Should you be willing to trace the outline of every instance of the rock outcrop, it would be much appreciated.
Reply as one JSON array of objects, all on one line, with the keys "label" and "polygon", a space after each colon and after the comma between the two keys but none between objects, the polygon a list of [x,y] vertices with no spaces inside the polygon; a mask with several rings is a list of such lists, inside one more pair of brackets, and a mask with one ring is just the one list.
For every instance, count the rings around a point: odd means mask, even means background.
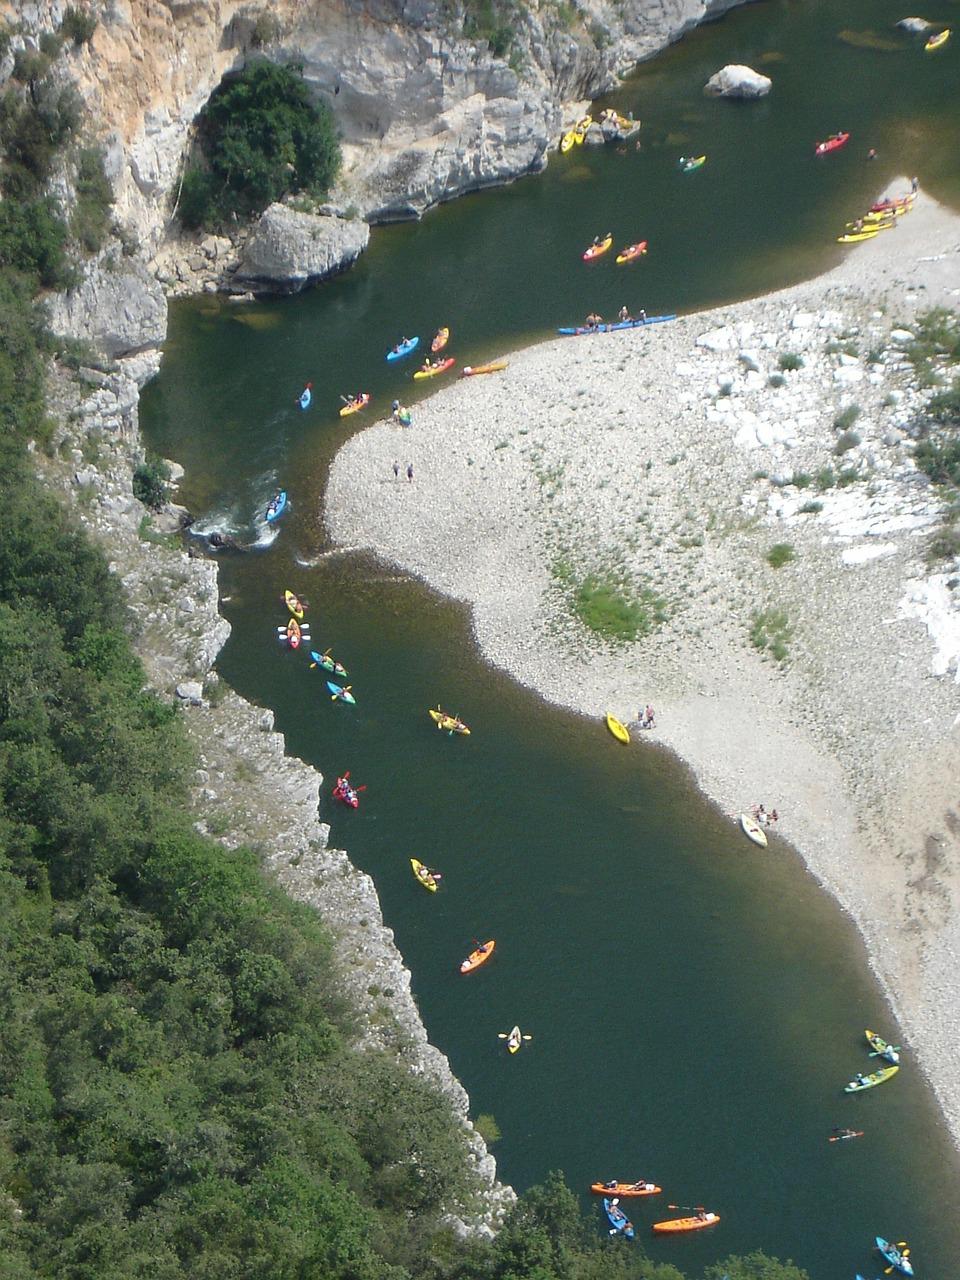
[{"label": "rock outcrop", "polygon": [[294,293],[351,265],[367,245],[369,238],[369,225],[362,220],[302,213],[281,204],[273,204],[265,211],[244,247],[234,280],[237,287],[260,291],[267,289],[279,292]]},{"label": "rock outcrop", "polygon": [[728,64],[710,78],[705,86],[705,92],[713,95],[731,98],[752,99],[764,96],[771,90],[772,80],[744,65],[736,64]]},{"label": "rock outcrop", "polygon": [[933,24],[927,20],[919,17],[907,17],[898,21],[896,26],[909,34],[917,35],[922,34],[931,28]]},{"label": "rock outcrop", "polygon": [[51,295],[47,300],[47,311],[50,327],[55,333],[87,342],[108,359],[125,356],[158,347],[166,335],[167,307],[163,289],[153,275],[136,259],[116,258],[112,252],[107,252],[84,265],[82,282],[69,291]]}]

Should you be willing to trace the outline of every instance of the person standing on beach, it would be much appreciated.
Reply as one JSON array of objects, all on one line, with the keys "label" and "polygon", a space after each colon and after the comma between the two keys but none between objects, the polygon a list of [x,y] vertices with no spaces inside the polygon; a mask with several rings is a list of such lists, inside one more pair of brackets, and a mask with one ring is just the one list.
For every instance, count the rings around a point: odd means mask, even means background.
[{"label": "person standing on beach", "polygon": [[395,460],[393,463],[393,469],[395,478],[399,478],[400,466],[399,461]]},{"label": "person standing on beach", "polygon": [[414,471],[412,461],[407,466],[406,473],[408,482],[412,482],[414,477]]}]

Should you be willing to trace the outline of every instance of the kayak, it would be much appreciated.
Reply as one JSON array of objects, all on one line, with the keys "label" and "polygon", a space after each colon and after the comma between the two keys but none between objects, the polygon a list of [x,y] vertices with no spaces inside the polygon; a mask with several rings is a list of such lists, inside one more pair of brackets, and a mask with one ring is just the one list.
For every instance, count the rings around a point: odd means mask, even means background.
[{"label": "kayak", "polygon": [[857,222],[849,222],[845,224],[845,234],[856,234],[862,231],[869,232],[890,229],[896,225],[896,218],[891,215],[868,215],[858,220],[860,224],[858,228]]},{"label": "kayak", "polygon": [[431,343],[431,351],[434,353],[438,352],[445,347],[449,339],[450,331],[448,327],[440,328]]},{"label": "kayak", "polygon": [[636,328],[676,320],[676,314],[649,316],[639,319],[600,324],[596,326],[561,327],[556,330],[559,334],[569,336],[580,336],[588,334],[603,333]]},{"label": "kayak", "polygon": [[286,490],[280,490],[270,502],[265,513],[265,518],[268,523],[272,523],[280,517],[285,509],[287,504],[287,494]]},{"label": "kayak", "polygon": [[887,1042],[875,1032],[867,1029],[865,1035],[874,1055],[882,1057],[892,1064],[897,1064],[899,1060],[899,1053],[897,1047]]},{"label": "kayak", "polygon": [[951,29],[946,29],[931,37],[925,42],[924,48],[926,52],[930,52],[942,46],[949,38],[951,34]]},{"label": "kayak", "polygon": [[290,612],[296,619],[302,620],[304,613],[304,606],[297,596],[288,589],[284,591],[285,601]]},{"label": "kayak", "polygon": [[878,1070],[860,1079],[854,1079],[844,1087],[844,1092],[851,1093],[865,1090],[876,1086],[889,1079],[899,1071],[899,1065],[892,1065]]},{"label": "kayak", "polygon": [[359,801],[357,790],[350,785],[346,775],[338,778],[332,793],[333,797],[350,807],[358,809]]},{"label": "kayak", "polygon": [[611,248],[613,241],[613,235],[608,233],[607,236],[597,243],[592,244],[583,253],[581,258],[585,261],[590,261],[600,256],[605,253]]},{"label": "kayak", "polygon": [[522,1035],[521,1030],[517,1024],[511,1030],[507,1038],[507,1048],[510,1053],[514,1054],[519,1051],[522,1043]]},{"label": "kayak", "polygon": [[351,704],[355,704],[355,698],[348,688],[339,685],[332,681],[327,680],[326,684],[332,695],[335,700],[339,700]]},{"label": "kayak", "polygon": [[419,342],[419,335],[415,337],[403,340],[394,347],[386,356],[386,361],[395,361],[401,359],[415,350]]},{"label": "kayak", "polygon": [[756,844],[761,847],[767,847],[768,843],[766,834],[758,821],[749,814],[742,812],[739,816],[739,822],[745,834]]},{"label": "kayak", "polygon": [[288,621],[285,628],[278,628],[282,637],[284,637],[292,649],[297,649],[300,645],[302,637],[302,630],[299,623],[295,618],[291,617]]},{"label": "kayak", "polygon": [[312,399],[312,384],[308,383],[300,395],[298,401],[301,410],[305,410],[310,406]]},{"label": "kayak", "polygon": [[850,132],[841,132],[832,136],[826,140],[815,145],[815,155],[823,155],[836,150],[844,146],[849,140],[850,136]]},{"label": "kayak", "polygon": [[691,172],[701,167],[706,161],[706,155],[699,155],[701,156],[691,158],[681,157],[679,161],[679,166],[682,172]]},{"label": "kayak", "polygon": [[847,1130],[833,1135],[828,1138],[828,1142],[834,1142],[845,1141],[864,1136],[864,1131]]},{"label": "kayak", "polygon": [[413,374],[414,378],[419,379],[430,378],[445,371],[455,364],[455,358],[448,357],[432,365],[422,367]]},{"label": "kayak", "polygon": [[345,677],[349,674],[342,664],[331,657],[329,653],[320,653],[312,650],[310,655],[313,662],[323,669],[332,673]]},{"label": "kayak", "polygon": [[649,1182],[641,1181],[629,1184],[617,1182],[613,1187],[608,1183],[594,1182],[589,1189],[594,1193],[623,1198],[640,1197],[661,1193],[661,1187]]},{"label": "kayak", "polygon": [[683,1232],[697,1230],[716,1225],[720,1220],[719,1215],[713,1212],[706,1212],[695,1216],[691,1216],[668,1220],[653,1224],[653,1232],[662,1234]]},{"label": "kayak", "polygon": [[620,742],[629,743],[630,736],[626,726],[610,713],[608,711],[605,718],[608,729]]},{"label": "kayak", "polygon": [[886,1261],[907,1276],[912,1276],[914,1272],[913,1266],[908,1257],[909,1249],[906,1245],[899,1246],[887,1241],[883,1237],[876,1236],[876,1245]]},{"label": "kayak", "polygon": [[410,858],[410,864],[417,880],[426,889],[431,892],[437,892],[437,883],[433,875],[424,864],[415,858]]},{"label": "kayak", "polygon": [[648,242],[644,241],[629,246],[623,250],[616,256],[616,264],[623,264],[631,261],[642,255],[646,255]]},{"label": "kayak", "polygon": [[458,718],[445,713],[438,707],[437,709],[429,709],[428,713],[437,725],[438,729],[451,733],[456,733],[469,737],[471,730]]},{"label": "kayak", "polygon": [[593,123],[592,116],[587,115],[578,122],[573,131],[574,136],[573,140],[575,145],[581,145],[584,141],[588,131]]},{"label": "kayak", "polygon": [[339,411],[339,416],[347,416],[356,412],[364,408],[370,403],[371,397],[370,393],[363,392],[356,399],[343,405]]},{"label": "kayak", "polygon": [[493,953],[496,945],[495,940],[489,940],[473,951],[460,965],[460,972],[465,974],[479,967],[487,961]]},{"label": "kayak", "polygon": [[885,221],[889,219],[895,219],[902,216],[910,211],[912,204],[901,204],[888,206],[882,209],[871,208],[864,216],[862,220],[866,223]]},{"label": "kayak", "polygon": [[846,233],[836,238],[838,243],[844,244],[851,243],[857,243],[869,240],[875,237],[879,233],[877,229],[870,229],[859,232]]},{"label": "kayak", "polygon": [[561,152],[565,153],[571,149],[576,142],[577,134],[577,129],[574,127],[562,135],[560,145]]},{"label": "kayak", "polygon": [[625,1238],[630,1240],[634,1239],[635,1233],[633,1225],[613,1200],[605,1197],[603,1201],[604,1211],[611,1225],[611,1234],[622,1234]]},{"label": "kayak", "polygon": [[874,213],[897,209],[901,209],[907,211],[911,208],[916,198],[915,193],[908,193],[901,197],[884,199],[874,203],[870,208],[870,212]]},{"label": "kayak", "polygon": [[508,366],[508,362],[504,360],[499,360],[476,366],[465,366],[461,372],[461,376],[465,377],[496,372],[504,369]]}]

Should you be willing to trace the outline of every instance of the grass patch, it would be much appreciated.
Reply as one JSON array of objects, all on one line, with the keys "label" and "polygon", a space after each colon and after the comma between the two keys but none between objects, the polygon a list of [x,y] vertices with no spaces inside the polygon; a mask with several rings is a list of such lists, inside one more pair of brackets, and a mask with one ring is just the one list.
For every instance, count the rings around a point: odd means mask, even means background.
[{"label": "grass patch", "polygon": [[833,422],[834,429],[840,432],[846,431],[850,429],[861,415],[862,411],[860,405],[855,403],[848,406],[835,416]]},{"label": "grass patch", "polygon": [[822,511],[823,507],[823,502],[816,500],[808,500],[799,507],[799,514],[816,514]]},{"label": "grass patch", "polygon": [[781,373],[774,373],[769,376],[767,380],[767,385],[772,388],[782,388],[786,382],[785,376]]},{"label": "grass patch", "polygon": [[954,559],[960,555],[960,528],[953,524],[944,524],[931,538],[927,547],[927,559],[931,564]]},{"label": "grass patch", "polygon": [[812,484],[813,478],[809,473],[803,472],[797,472],[791,476],[790,484],[799,489],[806,489]]},{"label": "grass patch", "polygon": [[781,610],[767,609],[753,613],[749,633],[751,642],[760,652],[773,658],[778,663],[785,663],[789,655],[789,642],[792,638],[793,631],[786,613]]},{"label": "grass patch", "polygon": [[833,451],[834,455],[840,456],[862,443],[862,438],[858,432],[854,430],[844,430],[836,442]]},{"label": "grass patch", "polygon": [[648,634],[663,622],[667,616],[665,602],[652,590],[645,588],[638,591],[623,574],[599,571],[578,576],[567,560],[559,559],[553,566],[554,577],[565,590],[571,611],[584,627],[607,640],[619,643],[629,643]]},{"label": "grass patch", "polygon": [[855,483],[861,478],[857,469],[853,467],[847,467],[840,470],[836,478],[837,487],[843,488]]},{"label": "grass patch", "polygon": [[960,362],[960,316],[945,308],[935,308],[916,319],[912,327],[913,337],[903,348],[904,354],[912,365],[921,385],[930,386],[938,384],[941,380],[941,369],[946,364]]},{"label": "grass patch", "polygon": [[836,475],[832,467],[827,466],[816,473],[815,482],[818,491],[823,492],[833,487],[836,482]]},{"label": "grass patch", "polygon": [[779,543],[770,547],[764,557],[772,568],[777,569],[796,559],[796,553],[794,548],[791,544]]},{"label": "grass patch", "polygon": [[800,369],[804,366],[804,361],[801,355],[795,352],[785,352],[780,355],[778,362],[779,367],[782,372],[796,371]]}]

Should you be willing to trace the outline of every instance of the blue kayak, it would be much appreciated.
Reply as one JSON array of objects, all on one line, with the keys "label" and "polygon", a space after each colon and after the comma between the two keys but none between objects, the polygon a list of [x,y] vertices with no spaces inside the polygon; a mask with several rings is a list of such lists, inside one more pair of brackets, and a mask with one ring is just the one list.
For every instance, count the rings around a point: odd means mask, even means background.
[{"label": "blue kayak", "polygon": [[415,336],[399,343],[394,349],[387,353],[386,358],[387,361],[395,361],[401,359],[415,350],[419,343],[419,336]]},{"label": "blue kayak", "polygon": [[611,1234],[621,1234],[626,1238],[632,1240],[635,1235],[634,1227],[620,1208],[611,1200],[611,1199],[604,1197],[602,1206],[611,1225]]},{"label": "blue kayak", "polygon": [[267,523],[272,523],[280,517],[285,509],[287,504],[287,491],[281,489],[270,502],[266,510],[265,516]]},{"label": "blue kayak", "polygon": [[344,701],[351,704],[355,704],[355,699],[352,693],[347,689],[330,680],[326,681],[327,686],[334,698],[334,699]]},{"label": "blue kayak", "polygon": [[310,405],[312,401],[312,384],[307,384],[299,398],[299,405],[302,410],[306,410]]},{"label": "blue kayak", "polygon": [[901,1253],[901,1248],[881,1237],[875,1237],[877,1247],[887,1262],[907,1276],[913,1276],[914,1272],[912,1264],[907,1256],[909,1249],[904,1246],[905,1251]]},{"label": "blue kayak", "polygon": [[558,328],[557,332],[562,335],[573,336],[579,336],[587,334],[611,332],[621,330],[631,329],[675,320],[677,316],[673,313],[668,315],[648,316],[644,319],[634,319],[609,323],[602,323],[593,327],[583,326]]}]

